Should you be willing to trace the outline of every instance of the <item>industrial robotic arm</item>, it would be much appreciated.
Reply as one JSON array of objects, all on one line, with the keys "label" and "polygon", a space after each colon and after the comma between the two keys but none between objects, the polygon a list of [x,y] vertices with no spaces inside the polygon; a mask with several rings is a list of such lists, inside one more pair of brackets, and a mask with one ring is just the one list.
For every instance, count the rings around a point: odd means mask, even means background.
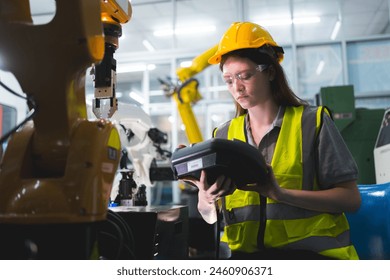
[{"label": "industrial robotic arm", "polygon": [[[138,106],[130,104],[123,104],[121,103],[117,111],[112,119],[117,127],[120,135],[122,150],[122,159],[120,163],[120,168],[121,178],[119,182],[119,189],[116,189],[115,183],[112,193],[116,202],[122,205],[135,205],[134,200],[135,193],[141,187],[154,187],[154,180],[173,180],[173,174],[169,166],[170,152],[163,149],[160,144],[166,144],[168,140],[167,134],[154,127],[149,115],[143,109]],[[157,163],[166,163],[166,168]]]},{"label": "industrial robotic arm", "polygon": [[[0,258],[14,259],[26,258],[63,259],[89,259],[94,241],[93,233],[97,223],[106,219],[107,209],[111,188],[120,158],[121,147],[119,134],[114,124],[108,120],[100,119],[88,121],[85,100],[85,71],[92,65],[103,65],[112,56],[107,45],[116,43],[102,33],[107,25],[117,25],[111,37],[119,36],[118,25],[129,20],[131,16],[130,2],[109,0],[56,0],[56,13],[52,21],[43,25],[33,25],[28,0],[11,1],[7,0],[0,0],[0,53],[3,59],[0,68],[13,73],[28,97],[28,105],[35,113],[30,121],[11,136],[3,156],[0,168],[0,230],[2,237],[0,244]],[[101,80],[100,76],[96,76],[95,83]],[[56,237],[55,246],[50,242]],[[110,76],[113,71],[112,58]]]},{"label": "industrial robotic arm", "polygon": [[164,91],[167,96],[173,96],[177,104],[177,107],[186,130],[186,134],[190,144],[197,143],[203,141],[203,138],[198,125],[191,106],[202,98],[200,92],[198,91],[199,81],[193,77],[197,74],[209,66],[208,59],[216,52],[218,45],[215,45],[198,56],[193,59],[191,66],[188,67],[178,68],[176,72],[178,81],[176,85],[171,82],[160,80]]},{"label": "industrial robotic arm", "polygon": [[[101,0],[101,17],[103,24],[105,43],[105,48],[103,60],[98,63],[94,63],[91,72],[93,76],[95,92],[94,90],[95,99],[93,99],[93,112],[97,118],[112,118],[118,107],[116,95],[116,61],[114,57],[115,52],[119,46],[119,38],[122,34],[122,27],[121,25],[129,21],[132,13],[131,5],[127,1]],[[104,104],[105,101],[108,101],[108,109],[106,113]]]}]

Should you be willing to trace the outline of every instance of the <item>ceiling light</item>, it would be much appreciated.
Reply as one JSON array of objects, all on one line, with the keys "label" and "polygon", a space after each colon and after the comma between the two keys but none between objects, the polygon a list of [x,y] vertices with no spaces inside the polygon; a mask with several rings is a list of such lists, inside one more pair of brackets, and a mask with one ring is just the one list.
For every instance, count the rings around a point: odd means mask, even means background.
[{"label": "ceiling light", "polygon": [[155,70],[156,69],[156,65],[154,64],[149,64],[146,66],[147,70],[152,71],[150,70]]},{"label": "ceiling light", "polygon": [[335,40],[337,36],[341,26],[341,22],[342,21],[338,20],[335,25],[331,34],[331,40]]},{"label": "ceiling light", "polygon": [[299,24],[306,24],[317,23],[321,21],[320,17],[301,17],[297,18],[293,18],[292,20],[289,18],[270,19],[268,20],[259,20],[259,23],[264,26],[277,26],[290,25],[293,23],[298,25]]},{"label": "ceiling light", "polygon": [[293,23],[296,24],[304,24],[319,23],[321,21],[320,17],[302,17],[298,18],[293,18]]},{"label": "ceiling light", "polygon": [[121,73],[136,72],[142,72],[146,70],[150,70],[149,71],[156,69],[156,65],[154,64],[118,64],[117,67],[117,73]]},{"label": "ceiling light", "polygon": [[172,36],[173,34],[178,35],[187,35],[198,34],[206,32],[214,32],[217,28],[213,25],[208,25],[206,26],[194,26],[182,28],[176,28],[175,30],[171,29],[166,29],[156,30],[153,32],[154,36],[160,37],[167,36]]},{"label": "ceiling light", "polygon": [[268,20],[261,20],[260,23],[261,25],[266,26],[278,26],[287,25],[291,25],[292,22],[291,19],[272,19]]},{"label": "ceiling light", "polygon": [[153,45],[147,40],[143,40],[142,43],[148,51],[153,52],[155,51],[155,49]]}]

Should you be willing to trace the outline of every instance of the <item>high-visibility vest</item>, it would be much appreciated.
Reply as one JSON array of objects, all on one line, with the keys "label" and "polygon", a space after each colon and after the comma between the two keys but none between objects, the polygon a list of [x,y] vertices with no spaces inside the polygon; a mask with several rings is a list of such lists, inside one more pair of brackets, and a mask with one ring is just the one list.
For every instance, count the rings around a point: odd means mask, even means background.
[{"label": "high-visibility vest", "polygon": [[[340,259],[358,259],[357,253],[350,241],[348,222],[344,213],[326,213],[309,210],[281,203],[267,197],[266,214],[266,224],[264,236],[264,247],[271,248],[309,250],[331,258]],[[301,106],[296,107],[288,106],[285,111],[284,117],[271,164],[276,179],[279,185],[284,188],[318,191],[315,175],[315,141],[320,129],[325,108],[321,107]],[[222,202],[225,222],[224,233],[220,242],[227,242],[229,247],[233,251],[252,253],[259,251],[258,237],[260,224],[260,197],[258,192],[237,190],[234,193],[223,198]],[[242,115],[229,121],[214,131],[214,137],[240,140],[247,142],[246,127],[245,123],[246,115]]]}]

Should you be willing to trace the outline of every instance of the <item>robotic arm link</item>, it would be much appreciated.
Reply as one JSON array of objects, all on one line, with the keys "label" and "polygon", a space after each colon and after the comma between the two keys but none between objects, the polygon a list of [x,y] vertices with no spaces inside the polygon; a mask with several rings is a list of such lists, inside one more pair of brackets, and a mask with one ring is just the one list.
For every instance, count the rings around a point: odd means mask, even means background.
[{"label": "robotic arm link", "polygon": [[[131,5],[125,5],[123,2],[127,3],[127,1],[122,1],[106,0],[101,2],[101,16],[105,38],[105,48],[104,57],[102,61],[93,65],[91,73],[93,75],[95,91],[95,98],[93,101],[93,112],[97,118],[111,118],[117,109],[116,86],[116,61],[114,57],[114,54],[119,45],[119,38],[122,34],[122,26],[120,25],[129,21],[131,17],[132,13]],[[109,109],[106,115],[100,103],[108,98],[109,101]]]},{"label": "robotic arm link", "polygon": [[215,45],[198,56],[193,59],[191,66],[178,68],[176,72],[178,81],[176,85],[171,82],[165,81],[161,79],[159,80],[163,90],[167,96],[172,96],[176,102],[179,113],[186,130],[186,135],[190,144],[198,143],[204,141],[196,119],[191,106],[203,98],[198,90],[199,82],[193,77],[197,74],[205,69],[209,66],[208,59],[216,52],[218,45]]},{"label": "robotic arm link", "polygon": [[[144,187],[153,187],[155,181],[169,181],[174,180],[172,171],[169,165],[170,152],[161,148],[161,144],[166,144],[168,140],[167,134],[154,127],[150,118],[142,108],[131,104],[123,104],[121,103],[113,119],[120,134],[122,154],[119,172],[121,176],[119,183],[114,185],[111,195],[112,200],[121,205],[131,206],[136,205],[145,205],[146,202],[137,202],[135,198],[137,189],[142,192]],[[166,161],[166,167],[157,164],[157,162],[163,162]]]},{"label": "robotic arm link", "polygon": [[[12,72],[29,98],[35,101],[36,111],[31,120],[11,136],[0,165],[0,231],[2,235],[0,242],[0,258],[13,259],[25,258],[62,259],[82,259],[91,257],[92,248],[95,243],[95,231],[98,224],[106,219],[108,202],[114,178],[120,158],[121,150],[120,136],[116,127],[111,121],[100,119],[92,121],[87,120],[85,97],[85,72],[92,64],[97,65],[101,62],[113,65],[112,61],[114,38],[119,34],[120,24],[127,22],[131,15],[130,1],[98,0],[56,0],[56,13],[52,21],[44,25],[33,25],[28,0],[11,1],[7,0],[0,0],[0,53],[4,59],[0,66],[2,70]],[[112,33],[107,34],[107,26],[115,26]]]}]

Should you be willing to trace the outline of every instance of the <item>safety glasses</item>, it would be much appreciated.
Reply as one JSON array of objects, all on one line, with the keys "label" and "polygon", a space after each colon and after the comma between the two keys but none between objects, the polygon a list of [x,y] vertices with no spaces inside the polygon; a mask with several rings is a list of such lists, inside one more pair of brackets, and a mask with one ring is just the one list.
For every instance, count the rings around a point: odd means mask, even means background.
[{"label": "safety glasses", "polygon": [[228,86],[232,86],[234,82],[235,79],[239,80],[245,83],[249,81],[257,72],[262,72],[268,69],[269,65],[264,64],[260,64],[253,70],[246,70],[236,74],[232,75],[227,73],[223,74],[222,75],[222,79],[224,83]]}]

